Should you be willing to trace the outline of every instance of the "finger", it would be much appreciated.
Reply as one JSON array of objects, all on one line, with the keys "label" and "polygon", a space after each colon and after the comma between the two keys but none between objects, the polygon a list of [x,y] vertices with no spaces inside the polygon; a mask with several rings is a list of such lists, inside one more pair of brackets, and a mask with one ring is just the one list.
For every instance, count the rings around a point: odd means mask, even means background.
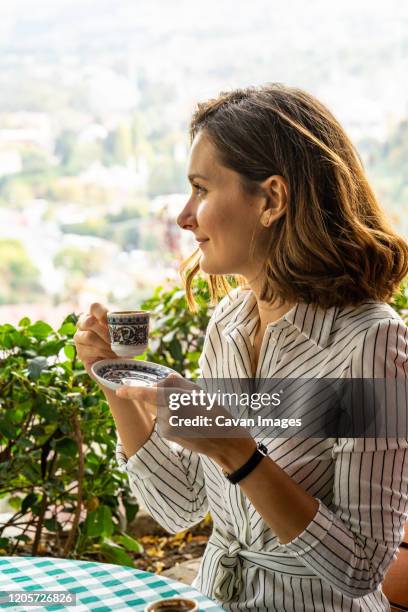
[{"label": "finger", "polygon": [[102,323],[98,320],[90,316],[90,320],[88,322],[89,328],[97,334],[106,344],[110,345],[111,341],[108,329],[107,324],[106,325]]},{"label": "finger", "polygon": [[164,388],[168,387],[173,388],[178,387],[188,391],[192,391],[193,389],[200,390],[201,388],[199,385],[195,384],[188,380],[178,373],[174,372],[169,374],[166,378],[159,380],[156,385],[158,387]]},{"label": "finger", "polygon": [[90,330],[77,330],[73,337],[75,343],[81,344],[85,345],[90,346],[95,349],[99,347],[103,349],[106,349],[106,344],[101,337],[97,335],[94,331]]},{"label": "finger", "polygon": [[101,354],[96,357],[94,355],[86,359],[86,358],[81,359],[86,369],[91,369],[92,366],[99,361],[103,360],[110,357],[106,355]]},{"label": "finger", "polygon": [[110,345],[106,344],[98,335],[91,331],[84,331],[78,330],[74,335],[73,339],[81,360],[83,359],[84,355],[89,355],[93,356],[96,354],[102,354],[108,357],[117,357],[115,353],[112,352]]},{"label": "finger", "polygon": [[129,386],[123,385],[116,390],[116,395],[121,398],[132,399],[141,401],[145,399],[145,387]]},{"label": "finger", "polygon": [[133,386],[123,385],[116,390],[116,395],[121,398],[132,399],[130,400],[140,401],[156,406],[157,406],[158,395],[156,389],[143,386]]},{"label": "finger", "polygon": [[98,303],[92,303],[90,307],[90,314],[96,318],[100,323],[107,323],[107,315],[108,309],[103,306],[102,304]]},{"label": "finger", "polygon": [[84,329],[86,326],[87,328],[87,322],[89,319],[93,320],[94,318],[93,316],[88,313],[81,313],[77,321],[76,325],[77,329]]},{"label": "finger", "polygon": [[180,378],[184,378],[182,376],[177,374],[177,375],[170,373],[167,377],[162,379],[158,381],[157,382],[157,387],[172,387],[176,386],[181,383]]},{"label": "finger", "polygon": [[77,329],[84,331],[92,331],[102,339],[106,344],[110,345],[111,342],[107,325],[100,323],[94,316],[86,315],[79,319],[77,323]]}]

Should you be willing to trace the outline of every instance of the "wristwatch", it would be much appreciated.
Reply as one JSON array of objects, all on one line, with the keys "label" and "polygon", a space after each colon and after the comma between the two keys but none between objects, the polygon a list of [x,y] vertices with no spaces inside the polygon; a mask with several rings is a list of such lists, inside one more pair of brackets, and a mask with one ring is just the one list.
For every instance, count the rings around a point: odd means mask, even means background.
[{"label": "wristwatch", "polygon": [[257,466],[264,456],[268,455],[268,450],[264,444],[258,442],[257,447],[254,452],[251,456],[246,463],[232,473],[228,473],[222,469],[224,475],[232,484],[236,484],[246,476]]}]

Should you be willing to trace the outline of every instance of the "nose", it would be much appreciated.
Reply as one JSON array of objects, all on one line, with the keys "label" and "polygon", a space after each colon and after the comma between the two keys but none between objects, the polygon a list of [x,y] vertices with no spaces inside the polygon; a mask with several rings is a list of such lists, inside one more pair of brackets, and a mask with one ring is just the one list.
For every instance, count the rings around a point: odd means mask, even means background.
[{"label": "nose", "polygon": [[197,226],[195,213],[192,207],[191,202],[191,198],[185,206],[181,212],[178,216],[176,222],[182,229],[189,230],[193,231]]}]

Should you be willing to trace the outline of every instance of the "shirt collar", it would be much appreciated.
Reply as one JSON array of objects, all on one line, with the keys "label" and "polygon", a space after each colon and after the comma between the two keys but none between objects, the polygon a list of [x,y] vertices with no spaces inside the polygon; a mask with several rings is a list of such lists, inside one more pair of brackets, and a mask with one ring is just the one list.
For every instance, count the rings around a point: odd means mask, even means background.
[{"label": "shirt collar", "polygon": [[[322,348],[326,346],[332,329],[333,324],[340,307],[335,306],[325,309],[314,303],[297,302],[294,306],[277,321],[269,324],[267,328],[282,329],[291,325],[307,338]],[[235,329],[240,326],[252,326],[253,320],[259,316],[255,296],[252,290],[241,290],[236,295],[236,299],[232,299],[230,303],[215,319],[215,323],[223,329],[223,333],[226,337]]]}]

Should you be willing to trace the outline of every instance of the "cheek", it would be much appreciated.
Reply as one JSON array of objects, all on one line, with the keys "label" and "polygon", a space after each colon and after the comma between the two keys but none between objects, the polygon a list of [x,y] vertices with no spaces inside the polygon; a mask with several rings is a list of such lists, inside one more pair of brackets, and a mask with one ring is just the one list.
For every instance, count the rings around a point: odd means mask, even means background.
[{"label": "cheek", "polygon": [[225,230],[227,219],[227,215],[218,207],[216,202],[205,201],[198,209],[197,212],[197,223],[199,228],[201,228],[203,234],[211,237],[219,233],[223,233]]},{"label": "cheek", "polygon": [[208,236],[213,239],[217,247],[224,247],[234,253],[238,250],[248,248],[252,233],[254,220],[246,205],[241,203],[237,195],[237,199],[213,198],[211,196],[201,203],[197,210],[197,223],[203,234]]},{"label": "cheek", "polygon": [[210,231],[223,232],[231,226],[231,224],[234,220],[234,212],[233,207],[226,206],[225,203],[215,200],[211,201],[203,202],[202,206],[197,211],[197,223],[204,229]]}]

